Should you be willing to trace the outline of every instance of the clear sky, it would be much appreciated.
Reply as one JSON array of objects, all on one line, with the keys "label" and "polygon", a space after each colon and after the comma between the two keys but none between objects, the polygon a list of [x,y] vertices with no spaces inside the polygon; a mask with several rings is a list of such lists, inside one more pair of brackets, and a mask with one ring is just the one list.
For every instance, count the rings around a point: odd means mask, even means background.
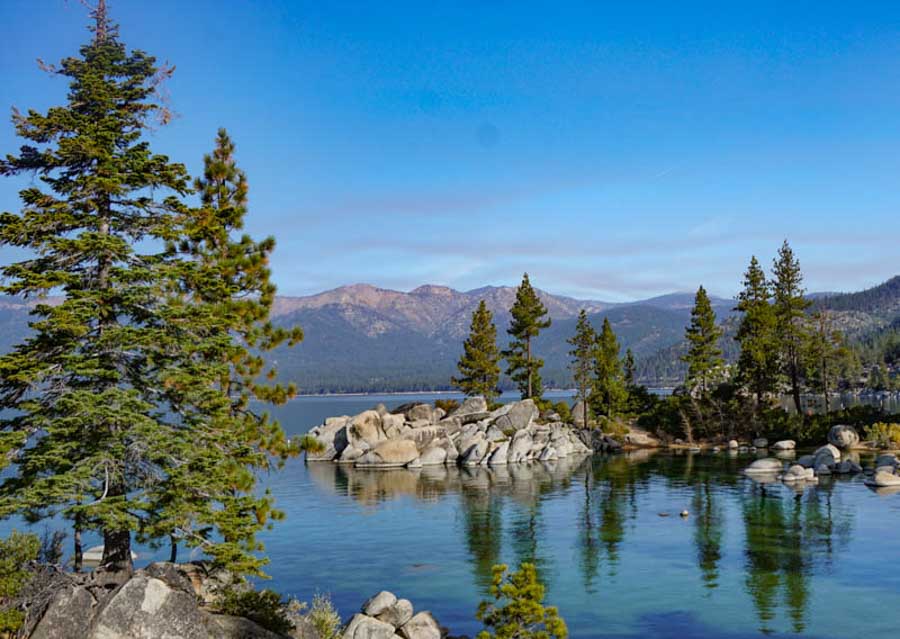
[{"label": "clear sky", "polygon": [[[512,0],[381,2],[258,0],[109,0],[124,42],[177,65],[167,89],[178,120],[153,134],[152,145],[197,172],[219,126],[229,128],[251,185],[250,231],[278,238],[273,272],[283,294],[305,294],[359,281],[405,290],[427,282],[467,289],[490,284],[515,284],[526,269],[536,285],[557,293],[619,301],[705,285],[714,293],[732,296],[752,253],[768,264],[784,237],[790,240],[802,263],[810,290],[857,290],[900,272],[900,3],[890,2],[551,2]],[[64,100],[64,83],[37,70],[34,60],[58,61],[87,38],[85,9],[75,0],[0,0],[0,108],[43,108]],[[0,210],[16,210],[18,181],[0,180]],[[17,148],[11,125],[0,126],[0,151]]]}]

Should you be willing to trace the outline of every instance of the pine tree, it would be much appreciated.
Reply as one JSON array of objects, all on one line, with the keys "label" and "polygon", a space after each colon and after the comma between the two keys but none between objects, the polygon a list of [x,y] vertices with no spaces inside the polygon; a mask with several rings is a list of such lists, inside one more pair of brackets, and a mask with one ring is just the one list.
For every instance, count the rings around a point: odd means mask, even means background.
[{"label": "pine tree", "polygon": [[826,413],[830,411],[829,394],[837,387],[837,378],[851,356],[849,349],[844,342],[843,334],[833,327],[831,318],[827,310],[822,310],[815,313],[811,319],[811,324],[806,336],[805,352],[803,358],[807,367],[806,377],[811,387],[822,393],[824,401],[824,409]]},{"label": "pine tree", "polygon": [[762,406],[763,397],[775,391],[777,386],[778,366],[775,339],[775,316],[771,301],[771,289],[762,269],[754,255],[744,277],[744,287],[739,296],[735,310],[741,312],[742,316],[735,338],[740,344],[741,350],[737,364],[737,380],[755,395],[757,408]]},{"label": "pine tree", "polygon": [[31,142],[0,162],[0,175],[37,174],[40,181],[21,190],[22,212],[0,215],[0,243],[28,250],[32,256],[4,267],[2,293],[39,298],[58,290],[63,298],[59,305],[40,303],[34,306],[33,335],[0,359],[0,408],[9,410],[0,421],[0,457],[16,464],[16,473],[0,485],[0,512],[40,516],[58,512],[76,522],[76,533],[84,526],[101,530],[104,541],[103,566],[112,571],[131,571],[131,531],[139,529],[143,483],[173,442],[173,434],[161,424],[160,411],[148,400],[149,361],[159,341],[159,283],[165,276],[171,252],[162,246],[175,235],[177,220],[183,209],[177,197],[190,191],[185,167],[151,151],[143,136],[155,117],[166,112],[153,98],[158,81],[170,73],[142,51],[127,52],[101,1],[94,12],[93,36],[77,57],[68,58],[50,72],[69,81],[68,104],[42,112],[13,113],[17,134]]},{"label": "pine tree", "polygon": [[619,357],[620,345],[608,319],[604,318],[601,331],[596,341],[594,351],[594,366],[595,386],[593,396],[590,403],[595,414],[611,417],[620,409],[626,398],[626,391],[623,378],[622,363]]},{"label": "pine tree", "polygon": [[567,341],[573,347],[568,354],[573,358],[570,365],[576,389],[576,399],[581,402],[583,411],[583,424],[587,427],[589,423],[589,400],[594,391],[594,353],[596,345],[596,333],[588,319],[586,311],[582,309],[579,314],[574,336]]},{"label": "pine tree", "polygon": [[166,319],[168,342],[158,347],[155,365],[167,402],[181,418],[179,433],[183,435],[180,461],[150,493],[153,515],[142,529],[143,537],[171,539],[173,562],[181,539],[190,547],[201,547],[216,563],[238,574],[259,574],[263,561],[252,553],[262,549],[255,536],[269,521],[280,517],[268,492],[256,494],[256,472],[268,470],[296,452],[278,425],[255,407],[266,404],[281,405],[296,393],[294,386],[271,385],[264,381],[276,377],[275,368],[266,368],[262,354],[286,342],[290,347],[303,339],[300,328],[275,328],[268,319],[275,294],[267,261],[275,243],[271,237],[258,242],[245,235],[237,239],[232,235],[242,229],[247,209],[247,179],[234,161],[234,145],[223,128],[219,131],[214,152],[204,158],[204,177],[194,182],[202,204],[183,215],[178,251],[187,257],[173,268]]},{"label": "pine tree", "polygon": [[773,273],[774,310],[777,344],[777,351],[780,357],[782,371],[789,383],[796,411],[802,415],[801,391],[803,364],[802,357],[806,331],[805,327],[806,311],[810,304],[804,295],[800,265],[786,239],[774,260]]},{"label": "pine tree", "polygon": [[718,343],[722,333],[721,329],[716,325],[716,317],[708,296],[703,286],[700,286],[695,296],[695,300],[691,315],[691,322],[686,331],[685,336],[689,345],[688,353],[681,359],[689,365],[686,380],[688,386],[698,388],[704,393],[708,390],[712,372],[723,364],[722,353]]},{"label": "pine tree", "polygon": [[635,360],[632,350],[628,347],[623,361],[624,379],[627,386],[634,386],[636,377],[635,370],[636,369]]},{"label": "pine tree", "polygon": [[481,300],[477,309],[473,312],[469,335],[464,343],[464,351],[457,365],[460,375],[451,379],[452,383],[459,388],[468,396],[484,396],[489,405],[500,395],[499,382],[500,373],[499,360],[500,356],[496,341],[496,329],[491,311],[487,307],[485,301]]},{"label": "pine tree", "polygon": [[538,400],[542,397],[543,390],[539,372],[544,363],[542,359],[535,358],[532,351],[532,340],[538,336],[539,332],[551,325],[551,320],[546,317],[547,311],[532,286],[526,272],[516,294],[516,299],[510,311],[512,316],[511,325],[507,332],[513,338],[508,349],[501,353],[508,363],[507,373],[516,383],[524,400],[530,398]]}]

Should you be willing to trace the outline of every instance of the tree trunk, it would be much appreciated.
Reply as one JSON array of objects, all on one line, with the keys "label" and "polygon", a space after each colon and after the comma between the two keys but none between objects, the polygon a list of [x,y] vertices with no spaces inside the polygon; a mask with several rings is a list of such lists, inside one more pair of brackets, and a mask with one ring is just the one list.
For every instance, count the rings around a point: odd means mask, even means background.
[{"label": "tree trunk", "polygon": [[74,572],[79,573],[82,571],[83,565],[82,531],[81,526],[80,516],[76,516],[74,525],[73,540],[74,549],[73,564],[73,568]]},{"label": "tree trunk", "polygon": [[170,535],[170,541],[171,545],[170,550],[170,557],[169,561],[172,563],[177,563],[177,559],[178,547],[177,541],[174,535]]},{"label": "tree trunk", "polygon": [[583,392],[582,404],[584,429],[589,429],[588,414],[589,416],[588,397],[587,392]]},{"label": "tree trunk", "polygon": [[103,555],[101,565],[106,571],[113,572],[122,572],[130,574],[133,572],[133,564],[131,554],[131,545],[130,530],[104,530],[104,544]]},{"label": "tree trunk", "polygon": [[822,379],[823,383],[824,403],[825,414],[827,415],[830,411],[829,400],[828,375],[827,365],[827,361],[823,357],[822,368]]},{"label": "tree trunk", "polygon": [[532,377],[531,354],[531,341],[530,337],[526,337],[526,356],[528,373],[527,386],[527,399],[533,398],[532,389]]}]

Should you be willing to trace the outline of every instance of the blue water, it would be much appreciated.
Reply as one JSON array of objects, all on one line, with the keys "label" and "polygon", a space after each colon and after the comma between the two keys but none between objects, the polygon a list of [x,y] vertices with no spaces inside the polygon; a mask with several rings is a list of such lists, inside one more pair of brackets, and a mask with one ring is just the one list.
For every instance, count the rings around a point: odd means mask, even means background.
[{"label": "blue water", "polygon": [[[428,609],[454,633],[474,635],[480,628],[473,616],[478,602],[486,596],[492,564],[534,560],[547,587],[547,601],[559,606],[573,637],[740,638],[766,635],[829,638],[883,636],[900,628],[900,494],[877,494],[864,486],[861,477],[828,479],[800,494],[783,485],[760,486],[739,473],[753,457],[721,454],[642,453],[489,469],[432,468],[420,470],[364,471],[296,459],[265,480],[288,517],[262,536],[270,558],[270,586],[308,602],[316,592],[329,592],[345,619],[371,594],[385,588],[412,600],[417,609]],[[329,415],[354,414],[382,401],[390,407],[410,400],[410,396],[300,397],[278,412],[289,434],[300,434]],[[167,557],[167,550],[140,548],[140,564]],[[677,515],[685,508],[691,513],[685,520]]]}]

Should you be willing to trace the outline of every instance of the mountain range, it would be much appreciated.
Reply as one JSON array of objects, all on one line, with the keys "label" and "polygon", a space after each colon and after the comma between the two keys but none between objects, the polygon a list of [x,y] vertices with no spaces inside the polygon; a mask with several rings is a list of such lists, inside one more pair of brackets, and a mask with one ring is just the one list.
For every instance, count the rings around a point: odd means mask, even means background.
[{"label": "mountain range", "polygon": [[[295,381],[304,393],[447,389],[469,327],[472,312],[482,298],[493,313],[501,346],[505,346],[515,288],[490,286],[462,292],[444,286],[424,285],[405,293],[364,284],[355,284],[304,297],[277,297],[272,320],[279,325],[301,325],[305,334],[304,342],[292,349],[278,349],[272,354],[282,379]],[[597,329],[607,317],[625,349],[631,348],[638,362],[638,375],[648,383],[675,382],[684,373],[678,358],[683,350],[683,337],[693,303],[694,293],[680,292],[628,303],[581,300],[537,291],[553,322],[535,341],[534,351],[546,361],[542,374],[546,386],[564,387],[570,385],[567,339],[573,334],[577,315],[584,308]],[[829,309],[837,325],[852,336],[861,336],[888,326],[900,316],[900,275],[878,286],[852,294],[810,294],[814,308]],[[0,297],[0,349],[5,350],[26,336],[30,303],[14,298]],[[734,300],[711,297],[718,319],[727,327],[733,323]],[[722,346],[730,358],[736,351],[732,339],[725,338]]]}]

